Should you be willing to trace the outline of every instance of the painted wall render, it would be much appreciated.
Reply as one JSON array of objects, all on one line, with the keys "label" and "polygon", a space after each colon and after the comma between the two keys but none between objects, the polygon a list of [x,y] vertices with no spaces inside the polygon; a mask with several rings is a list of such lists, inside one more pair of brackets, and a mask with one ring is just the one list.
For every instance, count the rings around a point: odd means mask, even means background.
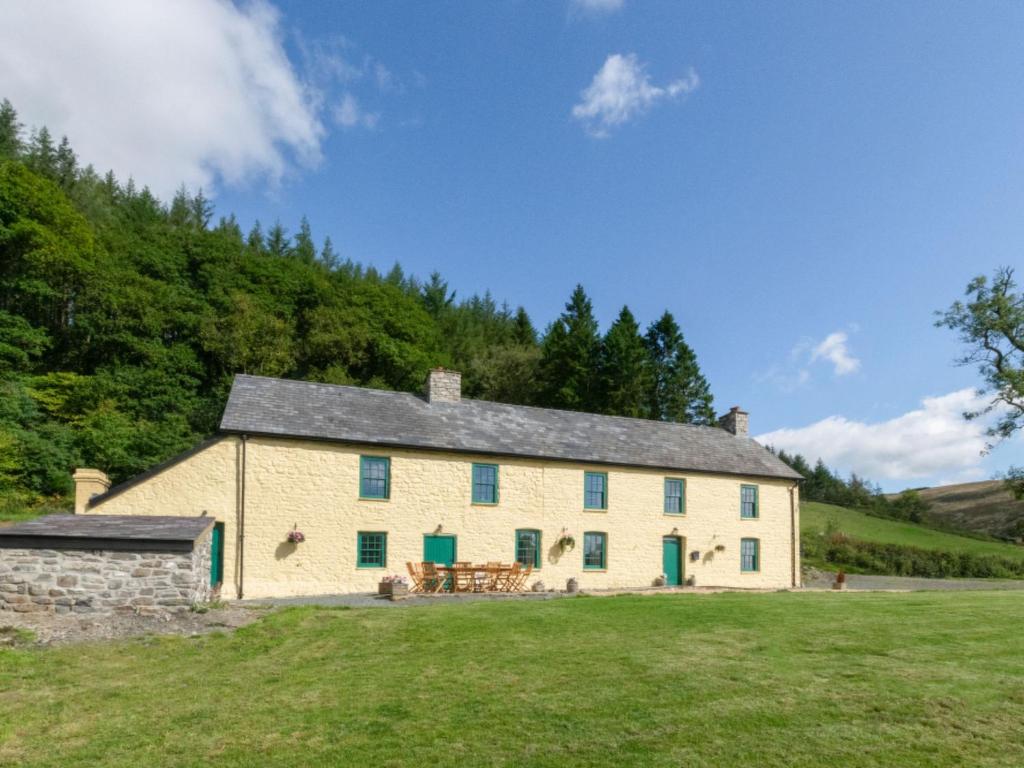
[{"label": "painted wall render", "polygon": [[[261,597],[373,591],[382,574],[406,572],[405,562],[423,560],[423,536],[439,532],[457,536],[457,559],[478,562],[515,559],[515,530],[528,528],[541,530],[542,563],[531,579],[560,589],[571,576],[585,589],[649,586],[662,571],[662,536],[683,536],[684,576],[694,576],[699,586],[788,588],[799,575],[799,501],[793,481],[578,464],[565,462],[349,445],[315,441],[250,437],[245,448],[245,520],[244,597]],[[231,435],[88,509],[89,514],[208,515],[225,524],[225,598],[238,594],[242,439]],[[388,456],[391,460],[391,488],[389,500],[359,499],[359,456]],[[480,506],[471,502],[472,462],[499,464],[499,503]],[[387,532],[387,567],[357,568],[357,535],[359,531]],[[608,510],[583,510],[584,471],[608,473]],[[607,534],[607,569],[602,571],[583,570],[583,534],[589,530]],[[686,515],[664,514],[664,478],[677,476],[686,480]],[[760,569],[754,573],[740,572],[740,538],[760,540]],[[740,518],[740,486],[746,482],[759,487],[759,518]],[[575,537],[577,547],[562,554],[555,545],[563,529]],[[295,526],[307,536],[304,544],[288,544],[285,537]]]}]

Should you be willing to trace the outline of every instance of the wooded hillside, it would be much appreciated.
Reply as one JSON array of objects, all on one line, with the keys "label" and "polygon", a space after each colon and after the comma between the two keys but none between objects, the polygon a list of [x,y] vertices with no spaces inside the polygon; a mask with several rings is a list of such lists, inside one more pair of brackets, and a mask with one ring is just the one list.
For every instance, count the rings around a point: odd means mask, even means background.
[{"label": "wooded hillside", "polygon": [[243,232],[233,215],[218,216],[204,194],[182,191],[167,205],[142,186],[81,167],[66,137],[56,145],[46,128],[26,134],[10,102],[0,106],[0,513],[11,515],[67,494],[74,465],[100,466],[117,482],[188,447],[215,430],[233,375],[240,372],[419,392],[429,367],[443,365],[461,369],[467,397],[705,424],[714,419],[711,391],[673,316],[667,311],[643,332],[627,306],[602,336],[584,288],[576,286],[562,315],[539,333],[523,308],[498,304],[489,293],[458,300],[439,273],[422,282],[396,266],[385,274],[339,258],[329,239],[317,242],[305,218],[292,233],[279,223]]}]

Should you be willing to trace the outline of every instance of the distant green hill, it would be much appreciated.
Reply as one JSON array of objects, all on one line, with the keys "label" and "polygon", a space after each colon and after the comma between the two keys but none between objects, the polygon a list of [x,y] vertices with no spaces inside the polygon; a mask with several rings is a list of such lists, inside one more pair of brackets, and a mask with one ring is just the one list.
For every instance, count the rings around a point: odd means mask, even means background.
[{"label": "distant green hill", "polygon": [[926,521],[942,527],[978,532],[1004,538],[1016,538],[1024,534],[1024,501],[1015,499],[1006,489],[1001,480],[986,481],[919,489],[920,496],[931,506],[926,515]]},{"label": "distant green hill", "polygon": [[[930,528],[925,525],[879,518],[846,508],[817,502],[801,503],[801,532],[806,565],[834,569],[840,566],[852,571],[893,573],[901,571],[898,554],[896,548],[912,548],[936,553],[936,559],[948,560],[947,555],[980,558],[999,558],[1024,565],[1024,546],[979,537],[963,536]],[[886,558],[887,552],[875,560],[888,560],[889,567],[871,566],[858,567],[854,560],[837,564],[824,562],[821,546],[828,530],[841,533],[851,539],[889,548],[895,556]]]}]

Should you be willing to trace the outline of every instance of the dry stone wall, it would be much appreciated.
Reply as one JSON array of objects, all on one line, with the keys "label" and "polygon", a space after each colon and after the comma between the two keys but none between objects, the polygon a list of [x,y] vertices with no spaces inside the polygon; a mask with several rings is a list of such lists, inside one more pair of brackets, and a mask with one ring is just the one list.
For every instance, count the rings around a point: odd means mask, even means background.
[{"label": "dry stone wall", "polygon": [[0,609],[22,612],[39,611],[59,613],[78,613],[132,610],[148,613],[185,611],[195,604],[209,601],[213,596],[210,585],[211,537],[209,532],[199,539],[191,552],[142,552],[102,550],[0,549]]}]

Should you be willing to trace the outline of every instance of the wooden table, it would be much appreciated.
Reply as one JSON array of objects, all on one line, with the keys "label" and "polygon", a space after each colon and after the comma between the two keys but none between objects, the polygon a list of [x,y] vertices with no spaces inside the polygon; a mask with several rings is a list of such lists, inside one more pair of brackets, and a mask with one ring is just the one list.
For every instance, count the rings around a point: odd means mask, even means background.
[{"label": "wooden table", "polygon": [[507,583],[507,577],[514,571],[514,566],[502,564],[496,568],[490,567],[485,564],[473,564],[465,565],[456,564],[449,566],[441,565],[437,566],[438,571],[449,574],[451,578],[448,591],[476,592],[498,591],[498,584]]}]

